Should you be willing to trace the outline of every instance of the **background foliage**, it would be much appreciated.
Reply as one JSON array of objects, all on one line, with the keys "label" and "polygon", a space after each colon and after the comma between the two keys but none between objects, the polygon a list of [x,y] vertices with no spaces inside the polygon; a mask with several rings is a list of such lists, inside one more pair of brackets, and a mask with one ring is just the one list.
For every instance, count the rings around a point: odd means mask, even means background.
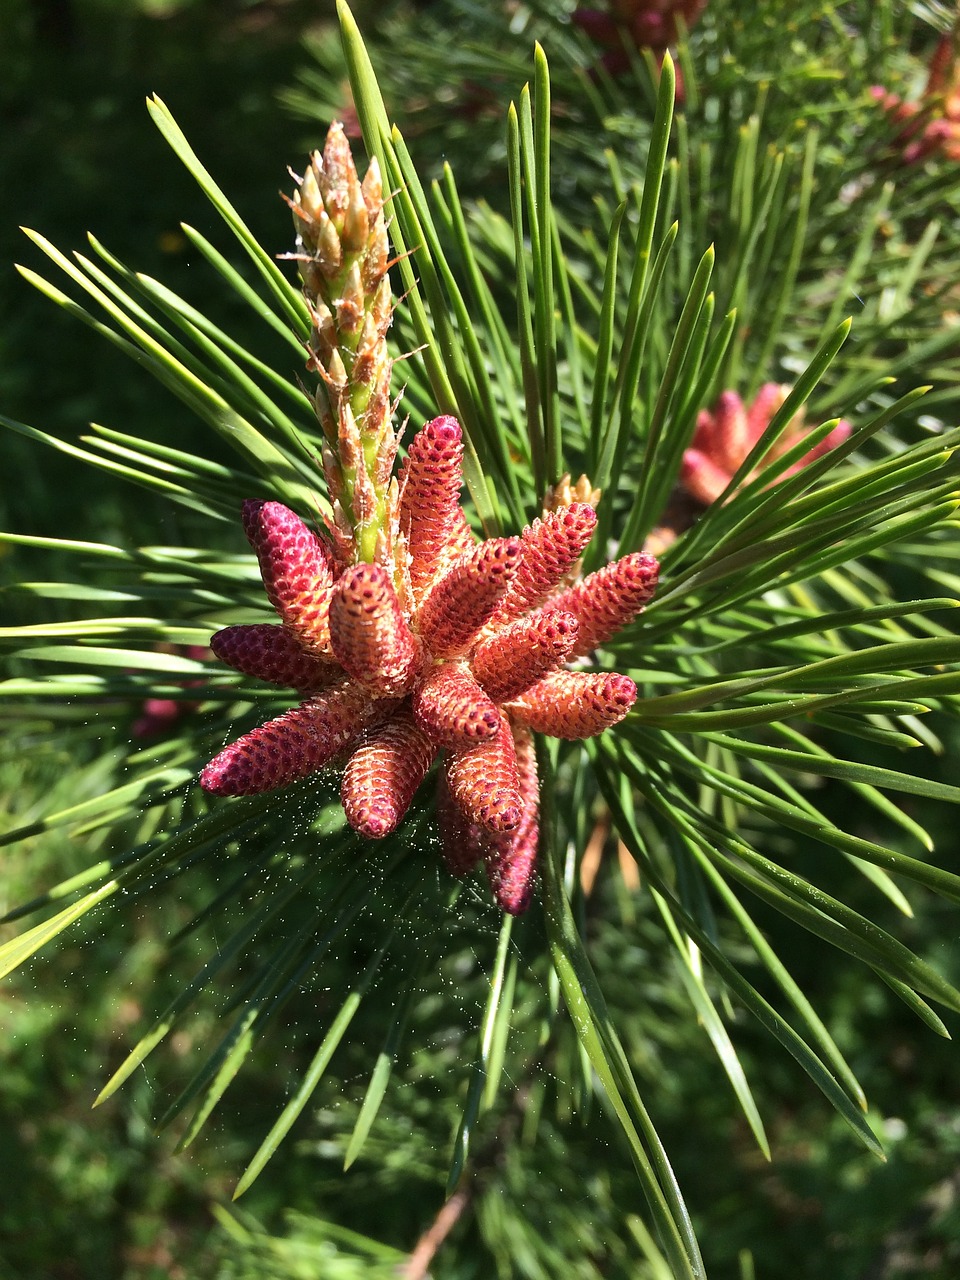
[{"label": "background foliage", "polygon": [[[9,1146],[0,1263],[12,1275],[209,1275],[387,1274],[439,1207],[456,1112],[448,1100],[473,1051],[457,1039],[485,999],[482,965],[494,942],[489,914],[460,921],[466,966],[445,976],[464,1019],[428,1009],[407,1069],[414,1087],[394,1081],[364,1156],[345,1177],[338,1172],[365,1084],[363,1053],[337,1058],[335,1082],[233,1219],[210,1217],[311,1056],[324,993],[309,986],[288,1009],[189,1155],[174,1156],[148,1132],[171,1089],[149,1063],[92,1119],[85,1104],[150,1020],[219,943],[217,922],[203,918],[166,966],[167,943],[208,901],[212,883],[202,867],[170,896],[146,895],[106,931],[87,925],[4,990],[7,1020],[3,1097],[17,1141]],[[889,1147],[886,1167],[858,1148],[756,1026],[739,1024],[736,1047],[765,1114],[774,1162],[764,1165],[674,978],[676,955],[645,896],[631,897],[615,873],[601,875],[590,908],[590,940],[616,1026],[627,1027],[641,1087],[656,1085],[657,1122],[691,1206],[713,1275],[783,1274],[852,1276],[953,1275],[957,1261],[955,1162],[960,1125],[949,1044],[922,1031],[889,993],[769,914],[757,914],[870,1093],[871,1123]],[[144,92],[157,89],[264,244],[284,249],[288,224],[271,192],[287,182],[282,168],[320,135],[273,108],[276,89],[303,114],[318,81],[311,65],[335,54],[330,31],[315,36],[309,58],[294,45],[309,15],[297,4],[225,12],[200,3],[173,9],[77,6],[77,42],[64,52],[48,45],[20,17],[3,94],[14,125],[2,163],[19,202],[14,216],[73,246],[89,226],[118,254],[192,299],[243,339],[244,313],[198,286],[177,220],[209,217],[139,110]],[[582,1274],[663,1274],[646,1239],[629,1163],[594,1110],[575,1114],[564,1099],[583,1068],[568,1042],[529,1080],[511,1081],[523,1105],[506,1105],[493,1135],[513,1140],[474,1152],[479,1188],[443,1257],[441,1274],[557,1274],[575,1258]],[[844,352],[821,392],[824,413],[856,402],[857,378],[895,367],[910,343],[931,342],[922,377],[934,379],[953,338],[941,336],[941,285],[955,257],[949,198],[943,197],[940,242],[920,260],[915,249],[940,196],[928,171],[907,175],[901,215],[875,204],[883,190],[850,191],[858,176],[827,146],[819,155],[810,210],[812,253],[799,264],[795,310],[782,324],[784,370],[824,323],[825,277],[856,256],[834,228],[844,201],[861,200],[875,222],[859,278],[839,277],[863,301],[856,331],[877,365],[869,371]],[[530,75],[531,37],[550,31],[551,14],[533,12],[497,55],[480,52],[502,27],[495,7],[398,13],[373,44],[387,99],[429,171],[431,149],[457,151],[460,187],[491,193],[486,176],[502,163],[502,117],[493,98],[478,115],[442,110],[444,96],[479,78],[509,99]],[[15,304],[4,307],[3,405],[11,415],[72,440],[91,415],[183,448],[193,431],[187,415],[49,305],[7,278]],[[93,497],[74,464],[7,440],[19,483],[4,488],[5,528],[130,545],[191,542],[199,536],[191,513],[98,479]],[[99,720],[67,703],[48,718],[9,712],[1,782],[11,828],[101,794],[120,755],[101,748],[129,731],[130,707],[108,704]],[[878,64],[869,43],[838,46],[828,21],[801,28],[796,95],[773,93],[751,146],[787,135],[799,101],[809,115],[814,86],[832,85],[836,96],[817,95],[821,128],[862,99],[874,76],[921,77],[931,11],[909,21],[909,38],[874,37],[890,58]],[[5,852],[4,899],[12,905],[135,837],[129,826],[110,833],[45,831]],[[956,983],[947,905],[919,896],[908,920],[877,899],[863,878],[830,865],[832,892],[879,921]],[[578,180],[557,201],[586,202],[612,162],[596,144],[597,116],[585,106],[557,122],[556,171],[580,157]],[[624,191],[645,160],[615,144],[652,111],[652,88],[638,71],[636,101],[617,115],[601,82],[587,102],[600,111]],[[687,202],[710,213],[721,273],[745,228],[716,171]],[[817,803],[870,839],[878,821],[867,807],[850,816],[848,790],[828,781]],[[170,1046],[188,1067],[214,1033],[215,1013],[201,1010]],[[761,68],[779,32],[762,5],[741,48],[748,67]],[[770,291],[720,276],[720,290],[761,315]],[[49,620],[50,603],[7,591],[11,621]],[[21,548],[0,562],[6,583],[38,577],[38,560]],[[912,810],[949,849],[949,817],[927,800]],[[750,370],[766,331],[759,323],[737,343],[740,366]],[[324,971],[324,986],[345,989],[354,975],[349,953]],[[729,147],[742,146],[753,98],[729,115]],[[941,721],[946,752],[923,772],[948,783],[953,728]],[[921,300],[906,314],[895,287],[906,264],[925,287],[899,293]],[[748,98],[741,69],[719,65],[715,84]],[[579,103],[565,75],[551,44],[557,102]],[[357,1030],[372,1042],[388,1013],[375,1003]],[[872,744],[870,762],[905,768],[892,745]],[[541,1125],[535,1145],[523,1136],[532,1088]],[[890,570],[916,592],[916,562]],[[955,423],[948,381],[935,411]],[[64,157],[37,180],[36,154]],[[914,354],[902,365],[911,385],[920,379]],[[431,33],[458,30],[455,52]],[[415,952],[423,936],[413,927],[401,946]],[[848,219],[854,248],[867,217]],[[452,122],[448,138],[435,135],[437,117]],[[922,227],[909,214],[925,198]],[[785,833],[777,857],[793,856]],[[58,576],[45,553],[42,576]]]}]

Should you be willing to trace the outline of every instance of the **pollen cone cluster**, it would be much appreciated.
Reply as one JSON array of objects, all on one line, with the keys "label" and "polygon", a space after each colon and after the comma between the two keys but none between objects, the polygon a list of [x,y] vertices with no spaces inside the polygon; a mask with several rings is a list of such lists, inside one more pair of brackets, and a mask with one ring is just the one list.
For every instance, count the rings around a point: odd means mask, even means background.
[{"label": "pollen cone cluster", "polygon": [[297,690],[301,704],[229,745],[202,771],[201,786],[218,795],[245,795],[286,786],[343,757],[342,803],[349,822],[361,835],[380,839],[396,829],[438,753],[442,755],[438,809],[444,862],[454,875],[465,875],[482,859],[497,904],[514,915],[526,909],[533,890],[538,832],[538,781],[533,732],[573,739],[593,736],[622,720],[634,703],[637,687],[624,675],[567,670],[567,664],[608,641],[643,609],[657,586],[658,562],[646,552],[627,555],[586,578],[570,581],[597,521],[589,501],[559,506],[516,536],[475,541],[460,507],[463,442],[457,420],[439,416],[413,438],[398,479],[393,558],[357,564],[346,540],[318,535],[281,503],[250,501],[243,506],[243,526],[257,556],[268,596],[281,622],[229,627],[212,637],[216,656],[242,673]]},{"label": "pollen cone cluster", "polygon": [[873,86],[871,93],[894,125],[901,125],[896,140],[905,164],[915,164],[937,155],[954,162],[960,160],[960,17],[956,17],[952,31],[943,36],[936,47],[929,66],[928,80],[921,98],[917,101],[908,101],[880,86]]},{"label": "pollen cone cluster", "polygon": [[[684,453],[679,482],[689,496],[705,506],[715,502],[725,490],[784,402],[792,388],[773,383],[763,384],[748,409],[736,392],[728,390],[720,395],[713,409],[700,411],[691,445]],[[846,440],[851,432],[850,424],[842,419],[833,430],[786,471],[784,475],[792,475]],[[801,408],[775,444],[768,459],[775,459],[797,444],[810,429]]]}]

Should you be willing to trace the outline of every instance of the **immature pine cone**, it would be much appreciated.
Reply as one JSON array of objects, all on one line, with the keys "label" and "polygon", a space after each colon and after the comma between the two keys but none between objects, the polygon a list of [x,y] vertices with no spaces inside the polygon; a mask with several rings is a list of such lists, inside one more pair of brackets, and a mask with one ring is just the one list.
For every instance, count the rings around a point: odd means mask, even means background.
[{"label": "immature pine cone", "polygon": [[630,554],[571,585],[569,580],[594,530],[597,516],[588,501],[558,507],[515,536],[476,542],[459,506],[463,445],[458,422],[439,416],[414,436],[399,477],[397,527],[408,558],[390,571],[381,564],[353,564],[341,540],[328,544],[279,502],[247,502],[242,519],[281,625],[233,626],[215,634],[211,643],[217,656],[243,673],[297,689],[301,704],[229,745],[202,771],[201,786],[218,795],[250,794],[281,787],[312,774],[343,752],[348,755],[340,794],[349,823],[368,838],[382,838],[398,826],[438,751],[444,752],[439,812],[445,864],[459,876],[483,859],[495,899],[507,913],[526,910],[533,890],[538,827],[538,783],[532,731],[567,738],[593,737],[624,718],[636,698],[636,687],[626,675],[565,670],[565,662],[605,643],[642,610],[657,588],[658,562],[645,552]]}]

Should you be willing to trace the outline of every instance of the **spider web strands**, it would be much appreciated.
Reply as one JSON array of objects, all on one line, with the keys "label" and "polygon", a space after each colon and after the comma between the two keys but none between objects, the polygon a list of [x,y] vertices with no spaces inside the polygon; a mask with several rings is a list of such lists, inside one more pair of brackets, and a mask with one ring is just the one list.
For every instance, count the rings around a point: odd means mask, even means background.
[{"label": "spider web strands", "polygon": [[[237,1199],[252,1185],[298,1117],[322,1079],[330,1060],[343,1037],[379,970],[392,941],[397,927],[396,922],[387,932],[383,942],[346,998],[326,1034],[303,1078],[297,1092],[285,1108],[238,1182],[232,1198]],[[398,912],[397,923],[403,919],[406,907],[416,894],[413,890]]]},{"label": "spider web strands", "polygon": [[[305,915],[298,924],[284,922],[283,932],[264,953],[263,961],[254,967],[245,985],[233,994],[232,1007],[240,1010],[218,1045],[162,1115],[155,1128],[162,1130],[187,1107],[195,1103],[194,1114],[177,1146],[181,1151],[191,1144],[236,1075],[244,1059],[259,1040],[270,1021],[300,989],[305,976],[359,918],[378,888],[376,881],[356,876],[355,860],[359,842],[351,833],[346,842],[338,841],[323,859],[323,870],[332,876],[318,904],[312,896],[304,904]],[[394,853],[382,870],[388,877],[406,857],[405,851]],[[309,877],[297,887],[297,897],[310,885]]]},{"label": "spider web strands", "polygon": [[609,1016],[604,998],[574,920],[560,873],[554,792],[554,769],[546,751],[538,747],[538,764],[541,780],[541,864],[545,894],[544,913],[553,966],[576,1033],[599,1080],[628,1145],[663,1248],[677,1277],[705,1280],[703,1264],[688,1213],[667,1156],[640,1097],[629,1063]]},{"label": "spider web strands", "polygon": [[458,1186],[468,1158],[472,1134],[482,1107],[485,1111],[492,1103],[502,1063],[507,1031],[513,1007],[512,998],[515,981],[515,960],[512,968],[513,982],[504,982],[514,919],[512,915],[504,915],[501,925],[493,971],[489,985],[489,994],[479,1030],[478,1055],[472,1066],[467,1094],[454,1142],[446,1187],[448,1196]]},{"label": "spider web strands", "polygon": [[253,797],[253,803],[223,807],[196,820],[165,839],[149,844],[130,862],[103,884],[53,916],[0,946],[0,977],[5,976],[21,965],[54,938],[93,909],[120,891],[128,892],[138,887],[165,866],[184,860],[199,850],[208,850],[223,837],[230,834],[247,820],[256,820],[267,810],[269,797]]},{"label": "spider web strands", "polygon": [[[673,911],[706,960],[729,989],[795,1059],[869,1150],[882,1157],[883,1149],[864,1117],[837,1077],[814,1050],[727,958],[723,950],[679,899],[648,855],[635,823],[595,745],[589,742],[588,747],[602,792],[614,816],[619,833],[641,868],[656,889],[669,903]],[[703,839],[693,822],[684,824],[676,796],[671,795],[669,805],[661,804],[651,786],[644,786],[643,793],[652,807],[668,825],[678,827],[694,844]]]},{"label": "spider web strands", "polygon": [[[307,486],[313,478],[312,449],[317,439],[312,414],[304,413],[294,422],[229,353],[243,349],[208,322],[202,327],[180,311],[179,300],[128,269],[90,236],[92,246],[125,283],[164,314],[191,340],[194,350],[186,346],[97,265],[82,255],[75,253],[76,265],[39,234],[27,231],[29,238],[103,309],[116,329],[104,324],[44,278],[26,267],[19,272],[43,293],[144,366],[175,395],[272,479],[274,465],[282,461],[281,476],[296,473],[297,489],[317,500]],[[308,405],[305,396],[290,384],[285,399],[293,395],[301,411]],[[274,374],[267,380],[273,389],[285,380]],[[262,363],[244,352],[244,362],[257,367]],[[254,422],[267,428],[268,434],[259,431]],[[277,436],[279,445],[269,440],[269,434]],[[225,339],[227,350],[220,345],[218,337]]]},{"label": "spider web strands", "polygon": [[361,1153],[375,1121],[386,1093],[418,992],[418,986],[426,966],[427,958],[424,954],[421,968],[411,973],[404,983],[395,1004],[395,1010],[382,1048],[378,1055],[344,1155],[343,1171],[348,1170]]},{"label": "spider web strands", "polygon": [[[225,938],[218,937],[217,952],[194,976],[157,1018],[151,1028],[137,1043],[100,1091],[93,1105],[99,1106],[115,1093],[136,1069],[173,1029],[182,1015],[216,976],[244,952],[260,931],[310,885],[322,871],[329,873],[338,860],[345,861],[344,851],[353,841],[346,839],[333,849],[324,851],[322,857],[307,861],[279,891],[272,892],[267,901],[246,919],[241,927]],[[249,868],[237,881],[238,885],[259,872],[268,860],[283,844],[283,839],[269,842],[259,852],[261,861]]]}]

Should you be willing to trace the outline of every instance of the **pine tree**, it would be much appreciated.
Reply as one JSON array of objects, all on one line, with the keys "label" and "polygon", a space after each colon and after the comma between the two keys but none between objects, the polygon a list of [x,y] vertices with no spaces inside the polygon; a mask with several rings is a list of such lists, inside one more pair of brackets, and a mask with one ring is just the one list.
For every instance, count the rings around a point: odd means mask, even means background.
[{"label": "pine tree", "polygon": [[[31,712],[64,699],[166,716],[167,736],[123,755],[102,794],[45,817],[43,826],[109,832],[120,849],[8,915],[46,914],[0,949],[5,973],[94,910],[104,930],[133,893],[143,909],[198,874],[218,887],[183,934],[215,918],[219,944],[101,1090],[105,1102],[198,1004],[224,996],[223,1035],[162,1116],[192,1143],[277,1015],[294,1009],[305,982],[328,991],[303,1075],[239,1179],[238,1195],[253,1184],[303,1114],[349,1080],[331,1139],[373,1199],[414,1176],[452,1196],[406,1271],[421,1276],[446,1232],[472,1220],[503,1275],[706,1274],[689,1213],[654,1125],[660,1008],[684,1027],[685,1042],[715,1052],[760,1152],[770,1153],[764,1122],[737,1048],[743,1012],[755,1016],[872,1152],[882,1150],[854,1069],[778,953],[778,916],[868,967],[936,1034],[960,994],[939,971],[846,897],[841,865],[867,880],[877,906],[909,914],[915,897],[960,897],[960,876],[939,864],[919,811],[894,797],[957,803],[960,788],[929,777],[929,755],[956,726],[960,644],[953,632],[958,359],[951,299],[958,249],[960,179],[944,152],[905,156],[900,120],[867,81],[907,65],[891,5],[794,7],[789,56],[770,37],[778,6],[760,5],[747,22],[718,2],[663,60],[632,49],[621,72],[552,6],[532,7],[514,42],[458,60],[463,95],[492,63],[507,84],[522,40],[538,35],[531,82],[507,108],[504,166],[484,120],[466,110],[445,136],[467,138],[468,185],[499,182],[502,202],[461,199],[452,165],[428,183],[388,111],[356,22],[341,3],[343,58],[369,164],[361,181],[339,125],[295,185],[289,271],[255,240],[158,99],[148,110],[246,255],[246,274],[197,231],[183,229],[222,285],[262,321],[271,355],[247,349],[180,297],[117,261],[98,241],[72,258],[31,232],[74,293],[24,267],[29,281],[136,359],[238,454],[235,465],[101,426],[80,447],[4,419],[15,432],[165,495],[204,522],[210,542],[174,548],[55,542],[78,559],[77,579],[49,591],[83,616],[4,631],[16,664],[2,691]],[[421,29],[393,27],[379,41],[385,89],[412,74],[405,46],[439,55]],[[399,1256],[378,1239],[351,1243],[364,1274],[393,1274]],[[592,1230],[567,1196],[582,1151],[600,1226]],[[637,1179],[601,1174],[595,1143],[616,1132]],[[577,1130],[594,1094],[607,1104]]]}]

